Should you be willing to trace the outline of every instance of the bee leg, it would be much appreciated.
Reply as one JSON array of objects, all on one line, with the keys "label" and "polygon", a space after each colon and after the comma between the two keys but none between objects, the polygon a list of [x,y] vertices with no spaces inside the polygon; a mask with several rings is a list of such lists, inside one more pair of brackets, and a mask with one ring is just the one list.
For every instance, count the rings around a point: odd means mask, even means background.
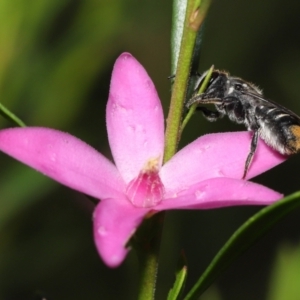
[{"label": "bee leg", "polygon": [[221,113],[217,111],[213,111],[208,109],[205,107],[198,106],[196,109],[196,110],[200,110],[203,114],[203,115],[207,120],[211,122],[215,121],[219,118],[222,118],[224,114]]},{"label": "bee leg", "polygon": [[223,102],[223,100],[219,98],[209,98],[203,99],[203,94],[197,94],[199,95],[194,95],[191,99],[190,98],[186,104],[186,106],[188,109],[195,103],[204,105],[209,104],[221,105]]},{"label": "bee leg", "polygon": [[244,169],[244,171],[242,179],[245,179],[246,176],[252,161],[257,147],[258,141],[258,139],[260,131],[259,129],[256,129],[254,132],[251,142],[250,152],[249,153],[247,157]]}]

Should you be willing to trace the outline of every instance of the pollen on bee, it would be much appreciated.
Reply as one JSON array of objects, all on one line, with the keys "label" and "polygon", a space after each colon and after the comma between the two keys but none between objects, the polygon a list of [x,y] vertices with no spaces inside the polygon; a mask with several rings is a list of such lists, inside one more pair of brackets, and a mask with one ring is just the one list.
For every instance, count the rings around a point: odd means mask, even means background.
[{"label": "pollen on bee", "polygon": [[295,150],[295,154],[296,153],[300,152],[300,126],[296,125],[292,125],[290,128],[291,131],[294,137],[295,138],[293,142],[291,142],[292,146]]}]

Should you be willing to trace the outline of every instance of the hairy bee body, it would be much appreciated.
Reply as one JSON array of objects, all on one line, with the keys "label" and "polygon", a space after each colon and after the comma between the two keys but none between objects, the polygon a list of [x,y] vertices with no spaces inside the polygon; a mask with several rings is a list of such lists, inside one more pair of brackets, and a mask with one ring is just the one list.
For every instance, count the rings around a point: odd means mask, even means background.
[{"label": "hairy bee body", "polygon": [[299,152],[300,148],[300,119],[289,114],[286,114],[282,109],[274,107],[262,106],[258,106],[256,110],[257,122],[259,126],[260,130],[260,137],[270,146],[282,154],[286,154],[288,155],[293,154]]},{"label": "hairy bee body", "polygon": [[[187,107],[190,107],[193,103],[197,103],[197,107],[209,121],[214,121],[226,115],[232,121],[246,126],[247,130],[252,131],[253,135],[249,154],[245,163],[243,179],[246,176],[257,147],[258,137],[262,138],[267,144],[280,153],[286,155],[294,154],[300,152],[300,119],[296,114],[284,107],[270,100],[264,98],[261,90],[254,85],[236,77],[229,76],[228,72],[214,71],[205,92],[199,95],[195,94],[187,103]],[[198,79],[196,91],[198,90],[204,79],[207,71]],[[203,105],[208,104],[215,104],[216,111],[209,110]]]}]

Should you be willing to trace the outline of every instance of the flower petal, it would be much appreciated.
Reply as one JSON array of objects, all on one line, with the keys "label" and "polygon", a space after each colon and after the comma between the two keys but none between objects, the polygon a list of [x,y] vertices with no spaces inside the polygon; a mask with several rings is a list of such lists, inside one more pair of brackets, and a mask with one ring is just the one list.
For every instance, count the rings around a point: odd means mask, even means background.
[{"label": "flower petal", "polygon": [[126,183],[127,183],[139,174],[139,172],[145,165],[149,159],[154,159],[158,158],[161,164],[163,154],[164,140],[164,121],[162,107],[154,85],[147,73],[140,63],[128,53],[123,53],[117,60],[114,66],[111,83],[106,115],[109,141],[113,156],[116,164]]},{"label": "flower petal", "polygon": [[129,250],[126,246],[130,238],[136,230],[149,210],[147,209],[137,208],[131,205],[124,195],[121,199],[104,199],[98,204],[94,212],[94,237],[95,243],[100,255],[106,264],[110,267],[117,267],[122,263]]},{"label": "flower petal", "polygon": [[157,210],[178,209],[209,209],[223,207],[245,205],[268,205],[282,198],[283,195],[273,190],[261,185],[251,182],[239,179],[223,178],[213,178],[201,182],[180,193],[172,198],[166,199],[159,204],[156,208]]},{"label": "flower petal", "polygon": [[99,199],[120,195],[125,189],[124,183],[121,178],[115,166],[106,158],[90,146],[73,136],[53,129],[28,127],[29,128],[13,128],[0,131],[0,150],[57,181],[69,187]]},{"label": "flower petal", "polygon": [[[230,133],[220,133],[204,135],[182,149],[168,162],[162,168],[160,174],[167,193],[176,193],[196,183],[206,179],[218,177],[225,177],[241,179],[243,175],[245,163],[250,150],[251,136],[251,132],[232,132]],[[261,140],[259,140],[256,152],[246,178],[248,179],[258,175],[283,162],[286,158],[268,146]]]}]

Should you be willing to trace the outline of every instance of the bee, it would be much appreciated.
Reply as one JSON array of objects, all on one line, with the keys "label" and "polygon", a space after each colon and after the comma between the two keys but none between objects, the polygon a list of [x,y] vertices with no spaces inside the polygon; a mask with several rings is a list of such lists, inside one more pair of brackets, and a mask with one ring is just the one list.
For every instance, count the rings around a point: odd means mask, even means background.
[{"label": "bee", "polygon": [[[214,121],[227,115],[230,120],[239,124],[244,124],[248,130],[253,132],[249,153],[246,160],[244,168],[243,179],[246,177],[257,147],[259,137],[265,141],[265,143],[283,155],[290,155],[300,152],[300,117],[288,109],[272,101],[265,98],[261,90],[253,84],[246,81],[240,78],[231,76],[226,72],[215,70],[212,74],[205,92],[201,94],[196,93],[207,75],[207,71],[200,76],[196,83],[196,88],[192,97],[187,103],[187,109],[193,104],[197,102],[197,110],[202,111],[204,117],[210,121]],[[210,110],[202,105],[215,104],[216,111]]]}]

